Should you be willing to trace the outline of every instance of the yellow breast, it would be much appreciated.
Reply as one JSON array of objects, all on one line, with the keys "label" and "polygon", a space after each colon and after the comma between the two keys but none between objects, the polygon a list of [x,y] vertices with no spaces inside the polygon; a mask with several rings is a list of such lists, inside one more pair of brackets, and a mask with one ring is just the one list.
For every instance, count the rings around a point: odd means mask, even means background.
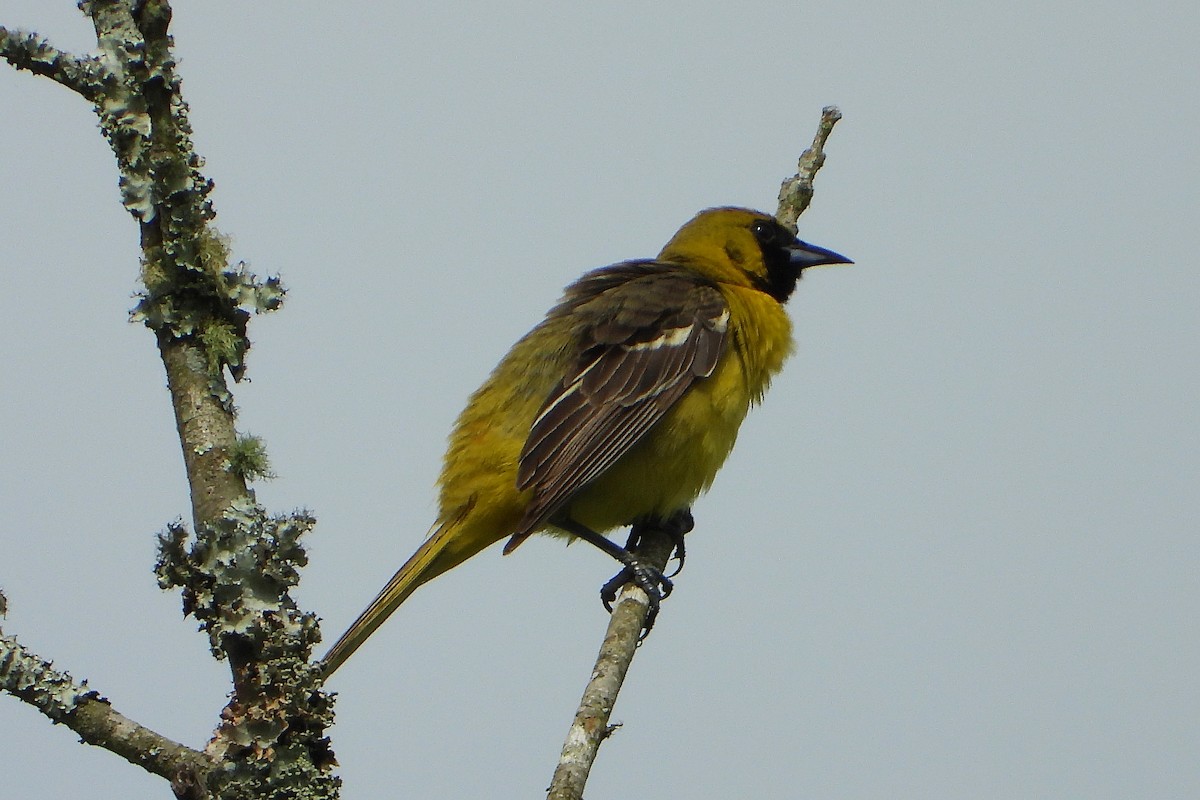
[{"label": "yellow breast", "polygon": [[582,490],[568,505],[571,518],[595,531],[605,531],[629,523],[641,516],[664,516],[689,506],[711,483],[734,446],[739,428],[750,407],[760,400],[774,374],[779,370],[792,349],[790,320],[780,304],[760,291],[722,284],[721,290],[730,306],[730,328],[726,348],[712,375],[696,382],[656,427],[605,473]]}]

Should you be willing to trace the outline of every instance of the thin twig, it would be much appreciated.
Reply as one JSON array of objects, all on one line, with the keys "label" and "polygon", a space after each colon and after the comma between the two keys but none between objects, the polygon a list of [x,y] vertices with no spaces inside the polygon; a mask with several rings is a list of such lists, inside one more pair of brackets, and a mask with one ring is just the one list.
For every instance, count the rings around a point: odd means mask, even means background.
[{"label": "thin twig", "polygon": [[797,219],[809,207],[813,194],[813,179],[825,162],[824,146],[834,126],[843,116],[836,106],[828,106],[822,109],[822,116],[811,146],[803,152],[798,161],[797,173],[782,183],[778,198],[777,219],[794,234],[797,230]]}]

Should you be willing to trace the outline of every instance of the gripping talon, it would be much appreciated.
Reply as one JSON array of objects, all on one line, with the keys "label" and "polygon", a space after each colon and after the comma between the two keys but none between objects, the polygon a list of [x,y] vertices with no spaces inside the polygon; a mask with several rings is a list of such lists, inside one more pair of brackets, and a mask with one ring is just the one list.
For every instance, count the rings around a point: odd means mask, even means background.
[{"label": "gripping talon", "polygon": [[631,566],[626,566],[604,585],[601,589],[600,595],[605,608],[611,613],[618,591],[628,583],[633,583],[644,591],[648,598],[647,615],[639,641],[644,640],[653,626],[659,612],[661,601],[670,595],[673,590],[673,581],[656,569],[636,562]]},{"label": "gripping talon", "polygon": [[683,569],[685,558],[684,539],[680,536],[676,543],[675,549],[672,558],[677,561],[677,565],[674,570],[664,577],[672,578],[678,575]]},{"label": "gripping talon", "polygon": [[673,558],[677,560],[678,564],[674,571],[667,577],[674,577],[682,571],[685,560],[685,535],[694,528],[694,519],[690,509],[684,509],[678,512],[663,524],[661,529],[671,537],[674,545]]},{"label": "gripping talon", "polygon": [[617,591],[632,578],[632,571],[626,567],[619,572],[611,579],[603,585],[600,592],[600,596],[605,609],[611,614],[613,609],[612,605],[616,599]]}]

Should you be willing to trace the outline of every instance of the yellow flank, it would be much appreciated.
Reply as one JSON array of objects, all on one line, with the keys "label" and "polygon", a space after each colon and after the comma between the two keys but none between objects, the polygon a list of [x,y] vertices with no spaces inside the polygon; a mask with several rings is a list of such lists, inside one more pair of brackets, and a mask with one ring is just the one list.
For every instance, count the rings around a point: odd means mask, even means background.
[{"label": "yellow flank", "polygon": [[500,362],[484,384],[472,396],[454,425],[439,481],[439,524],[456,524],[460,531],[450,551],[421,577],[423,583],[511,534],[531,498],[532,490],[518,491],[515,484],[518,459],[531,425],[547,395],[563,375],[569,355],[561,343],[570,339],[567,319],[540,326],[521,339]]},{"label": "yellow flank", "polygon": [[[739,426],[792,350],[791,325],[783,306],[804,266],[848,261],[839,255],[799,242],[770,216],[743,209],[722,208],[702,212],[677,233],[654,262],[627,262],[590,273],[571,286],[545,320],[513,346],[470,400],[454,426],[440,479],[440,514],[429,537],[324,658],[323,669],[329,675],[420,585],[512,534],[511,549],[532,531],[569,536],[553,522],[562,519],[601,533],[645,517],[666,517],[689,506],[709,486],[733,447]],[[588,463],[607,466],[593,478],[586,479]],[[518,490],[518,473],[524,463],[525,490]],[[609,382],[590,382],[593,372]]]}]

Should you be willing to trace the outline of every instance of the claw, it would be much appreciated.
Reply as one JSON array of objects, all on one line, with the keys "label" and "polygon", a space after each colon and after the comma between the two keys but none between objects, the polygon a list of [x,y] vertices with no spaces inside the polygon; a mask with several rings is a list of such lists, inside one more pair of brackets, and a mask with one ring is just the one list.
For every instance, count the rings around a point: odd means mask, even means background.
[{"label": "claw", "polygon": [[625,567],[620,571],[602,587],[600,595],[605,608],[611,613],[613,604],[621,587],[629,583],[633,583],[644,591],[648,598],[647,616],[639,640],[644,640],[653,626],[659,611],[661,601],[670,595],[673,590],[673,584],[669,577],[652,567],[635,562],[633,565]]},{"label": "claw", "polygon": [[684,566],[686,554],[685,543],[685,535],[694,528],[694,519],[689,508],[683,510],[664,520],[646,520],[633,525],[625,547],[626,551],[631,553],[636,552],[641,541],[641,529],[643,524],[653,525],[657,529],[667,534],[671,539],[674,547],[671,558],[679,562],[674,570],[663,577],[671,578],[680,574]]},{"label": "claw", "polygon": [[600,596],[603,604],[607,612],[611,614],[613,610],[613,604],[616,599],[617,592],[621,586],[628,582],[632,575],[631,571],[627,568],[624,568],[616,575],[601,587]]},{"label": "claw", "polygon": [[667,577],[674,577],[682,571],[685,560],[685,534],[691,531],[694,527],[694,519],[689,508],[677,513],[663,524],[662,528],[672,539],[674,546],[673,558],[677,560],[678,564],[674,571]]},{"label": "claw", "polygon": [[678,562],[674,570],[664,577],[670,578],[677,576],[682,571],[685,560],[685,550],[683,538],[681,534],[675,542],[675,549],[672,558]]}]

